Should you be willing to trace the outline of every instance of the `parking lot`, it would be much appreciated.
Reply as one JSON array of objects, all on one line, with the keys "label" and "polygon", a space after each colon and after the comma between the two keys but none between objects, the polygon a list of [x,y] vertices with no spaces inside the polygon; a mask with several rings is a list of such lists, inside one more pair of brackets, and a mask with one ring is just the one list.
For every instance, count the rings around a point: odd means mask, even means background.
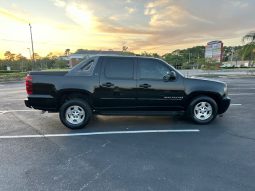
[{"label": "parking lot", "polygon": [[43,114],[39,111],[26,108],[23,101],[26,96],[25,88],[23,83],[16,83],[0,84],[0,151],[1,155],[0,172],[0,190],[124,190],[195,190],[225,190],[255,190],[255,106],[255,78],[221,78],[220,80],[227,82],[232,103],[230,107],[223,117],[218,117],[213,123],[203,126],[196,125],[186,120],[181,116],[157,117],[148,117],[94,116],[87,129],[73,131],[68,129],[61,124],[57,114],[47,113]]}]

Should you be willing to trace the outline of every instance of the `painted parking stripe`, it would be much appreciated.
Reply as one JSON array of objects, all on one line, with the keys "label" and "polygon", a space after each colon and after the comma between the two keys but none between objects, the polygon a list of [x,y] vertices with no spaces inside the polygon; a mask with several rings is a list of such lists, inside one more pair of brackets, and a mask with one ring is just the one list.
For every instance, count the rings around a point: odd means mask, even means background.
[{"label": "painted parking stripe", "polygon": [[247,90],[248,89],[253,89],[251,90],[255,89],[255,88],[246,87],[248,88],[244,87],[237,88],[239,87],[233,88],[228,87],[230,88],[227,89],[231,90],[229,89],[234,90],[243,89]]},{"label": "painted parking stripe", "polygon": [[36,138],[55,137],[66,137],[85,136],[101,135],[105,135],[124,134],[137,134],[156,133],[197,133],[201,131],[198,129],[183,129],[181,130],[149,130],[131,131],[118,131],[100,132],[81,133],[65,134],[52,134],[34,135],[16,135],[4,136],[0,136],[0,139],[10,139],[27,138]]},{"label": "painted parking stripe", "polygon": [[227,94],[230,96],[236,96],[249,95],[255,95],[255,93],[233,93],[231,94]]},{"label": "painted parking stripe", "polygon": [[26,91],[25,88],[3,88],[5,89],[0,89],[0,91]]},{"label": "painted parking stripe", "polygon": [[36,111],[31,109],[29,110],[4,110],[0,111],[0,114],[2,114],[14,112],[32,112]]},{"label": "painted parking stripe", "polygon": [[230,106],[242,106],[242,104],[230,104]]},{"label": "painted parking stripe", "polygon": [[18,101],[23,101],[27,98],[19,98],[21,99],[15,98],[3,98],[3,100],[7,100]]}]

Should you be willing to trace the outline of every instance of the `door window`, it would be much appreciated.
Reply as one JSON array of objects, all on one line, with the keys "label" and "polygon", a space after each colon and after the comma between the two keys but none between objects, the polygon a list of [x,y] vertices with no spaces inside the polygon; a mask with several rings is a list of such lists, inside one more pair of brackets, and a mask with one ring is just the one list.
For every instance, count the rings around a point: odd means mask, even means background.
[{"label": "door window", "polygon": [[162,80],[164,76],[170,72],[170,68],[165,64],[157,60],[151,59],[139,59],[139,69],[140,79],[149,79]]},{"label": "door window", "polygon": [[106,78],[119,79],[133,79],[134,73],[134,62],[133,58],[104,58],[104,64],[105,68],[104,70],[105,76]]}]

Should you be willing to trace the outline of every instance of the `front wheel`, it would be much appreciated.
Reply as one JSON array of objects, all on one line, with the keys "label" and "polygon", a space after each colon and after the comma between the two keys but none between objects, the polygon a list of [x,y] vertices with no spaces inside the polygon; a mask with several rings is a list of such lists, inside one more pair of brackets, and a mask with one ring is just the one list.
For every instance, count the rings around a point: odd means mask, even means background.
[{"label": "front wheel", "polygon": [[89,105],[85,100],[79,99],[73,99],[66,102],[61,106],[59,114],[60,119],[63,124],[67,127],[71,129],[80,129],[86,126],[88,123],[92,115],[92,111],[90,106]]},{"label": "front wheel", "polygon": [[214,120],[217,115],[218,109],[217,102],[216,104],[215,100],[207,96],[201,96],[194,99],[193,99],[188,108],[188,115],[191,119],[193,121],[196,123],[201,124],[207,124]]}]

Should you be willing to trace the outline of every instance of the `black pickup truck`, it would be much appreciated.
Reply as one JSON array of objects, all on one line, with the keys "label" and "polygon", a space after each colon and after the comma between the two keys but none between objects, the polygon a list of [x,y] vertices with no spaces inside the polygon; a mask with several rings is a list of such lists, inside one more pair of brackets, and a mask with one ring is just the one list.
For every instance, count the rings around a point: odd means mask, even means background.
[{"label": "black pickup truck", "polygon": [[162,60],[153,58],[130,56],[96,56],[83,61],[67,72],[29,72],[26,78],[26,88],[28,96],[25,102],[26,107],[52,112],[58,112],[62,123],[69,128],[74,129],[78,129],[86,126],[91,118],[92,114],[111,115],[169,115],[174,112],[182,112],[195,122],[199,124],[206,124],[214,120],[217,115],[225,112],[228,108],[230,104],[230,99],[228,96],[227,85],[223,82],[201,79],[187,78],[171,66]]}]

